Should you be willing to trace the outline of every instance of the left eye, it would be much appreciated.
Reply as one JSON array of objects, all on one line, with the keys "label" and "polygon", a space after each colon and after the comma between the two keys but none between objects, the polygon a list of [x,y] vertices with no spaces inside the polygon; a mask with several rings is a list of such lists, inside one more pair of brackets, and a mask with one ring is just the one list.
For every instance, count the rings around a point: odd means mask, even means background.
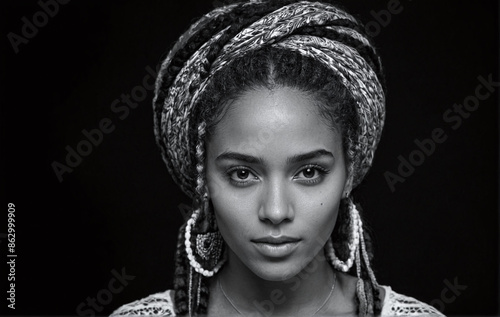
[{"label": "left eye", "polygon": [[321,182],[326,174],[328,173],[328,170],[324,169],[319,166],[306,166],[297,173],[294,177],[295,180],[301,183],[308,185],[313,185]]}]

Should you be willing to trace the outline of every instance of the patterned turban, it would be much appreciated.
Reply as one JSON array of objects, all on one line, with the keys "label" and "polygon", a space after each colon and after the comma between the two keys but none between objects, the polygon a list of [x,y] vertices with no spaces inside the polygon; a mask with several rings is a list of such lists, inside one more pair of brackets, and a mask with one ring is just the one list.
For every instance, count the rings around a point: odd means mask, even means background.
[{"label": "patterned turban", "polygon": [[[356,111],[359,123],[356,139],[351,146],[354,150],[354,157],[350,157],[349,180],[353,187],[359,184],[372,164],[374,153],[381,136],[385,115],[385,98],[383,86],[383,78],[380,60],[358,21],[347,13],[329,4],[306,1],[279,1],[253,0],[220,7],[205,15],[195,23],[183,34],[162,63],[155,89],[154,110],[155,136],[169,171],[174,180],[189,197],[195,197],[197,173],[196,164],[196,148],[190,140],[190,120],[200,97],[214,75],[233,60],[253,51],[269,46],[297,52],[304,56],[317,60],[334,72],[353,97],[357,105]],[[325,36],[309,35],[302,31],[309,27],[320,28]],[[203,43],[194,40],[204,37],[208,39]],[[248,12],[252,12],[253,16],[248,16]],[[207,32],[213,35],[207,38]]]}]

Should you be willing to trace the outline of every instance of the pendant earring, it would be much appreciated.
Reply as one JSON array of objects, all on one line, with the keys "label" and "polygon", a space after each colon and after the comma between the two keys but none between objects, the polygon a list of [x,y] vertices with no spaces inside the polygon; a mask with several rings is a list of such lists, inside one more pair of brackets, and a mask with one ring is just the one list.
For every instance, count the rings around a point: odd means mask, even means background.
[{"label": "pendant earring", "polygon": [[186,251],[191,267],[197,272],[206,277],[211,277],[219,271],[226,259],[220,259],[222,251],[223,242],[222,241],[222,237],[219,232],[212,232],[201,234],[197,234],[195,246],[196,253],[203,263],[214,268],[212,269],[205,269],[197,260],[191,246],[191,231],[193,226],[199,217],[200,209],[196,209],[187,223],[185,234],[185,243]]},{"label": "pendant earring", "polygon": [[203,234],[198,234],[196,237],[196,247],[197,253],[203,260],[207,261],[211,259],[219,259],[222,251],[222,238],[220,232],[211,232]]},{"label": "pendant earring", "polygon": [[331,238],[328,240],[327,245],[328,250],[327,252],[333,267],[339,271],[343,272],[347,272],[352,266],[355,260],[355,255],[359,247],[360,238],[360,234],[362,234],[362,222],[360,218],[359,213],[356,207],[350,198],[349,201],[350,227],[349,242],[348,240],[349,255],[348,259],[345,261],[340,260],[337,256],[335,252]]}]

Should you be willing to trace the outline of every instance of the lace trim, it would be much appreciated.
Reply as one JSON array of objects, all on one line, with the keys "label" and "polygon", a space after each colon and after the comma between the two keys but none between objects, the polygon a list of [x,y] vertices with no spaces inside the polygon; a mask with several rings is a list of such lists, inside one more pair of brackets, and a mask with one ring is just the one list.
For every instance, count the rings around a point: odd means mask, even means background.
[{"label": "lace trim", "polygon": [[385,317],[386,316],[444,316],[434,307],[419,301],[414,298],[399,294],[395,292],[388,286],[382,286],[384,289],[386,294],[384,300],[381,315]]},{"label": "lace trim", "polygon": [[126,316],[175,316],[175,313],[173,304],[173,300],[174,290],[167,290],[167,291],[159,293],[154,294],[147,297],[130,303],[122,306],[113,312],[109,317]]},{"label": "lace trim", "polygon": [[[144,298],[122,306],[113,312],[109,317],[128,316],[175,316],[173,301],[173,290],[168,290],[161,293],[157,293]],[[414,298],[399,294],[395,292],[388,286],[382,286],[385,291],[385,296],[382,308],[381,316],[444,316],[436,308],[419,301]]]}]

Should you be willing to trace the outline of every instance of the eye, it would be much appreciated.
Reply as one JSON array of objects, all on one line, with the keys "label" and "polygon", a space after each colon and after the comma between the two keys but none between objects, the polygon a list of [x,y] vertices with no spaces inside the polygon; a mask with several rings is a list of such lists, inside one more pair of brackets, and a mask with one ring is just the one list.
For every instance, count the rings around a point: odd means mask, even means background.
[{"label": "eye", "polygon": [[330,171],[318,165],[308,165],[304,167],[294,176],[294,180],[306,185],[314,185],[320,183],[324,178],[327,173]]},{"label": "eye", "polygon": [[317,172],[318,171],[313,168],[309,167],[305,169],[301,172],[305,178],[313,178]]},{"label": "eye", "polygon": [[250,172],[248,170],[240,169],[234,172],[234,173],[238,180],[244,180],[248,178],[250,174]]},{"label": "eye", "polygon": [[258,177],[249,169],[245,167],[235,167],[228,170],[227,174],[231,183],[237,186],[245,186],[250,184],[253,182],[258,181]]}]

